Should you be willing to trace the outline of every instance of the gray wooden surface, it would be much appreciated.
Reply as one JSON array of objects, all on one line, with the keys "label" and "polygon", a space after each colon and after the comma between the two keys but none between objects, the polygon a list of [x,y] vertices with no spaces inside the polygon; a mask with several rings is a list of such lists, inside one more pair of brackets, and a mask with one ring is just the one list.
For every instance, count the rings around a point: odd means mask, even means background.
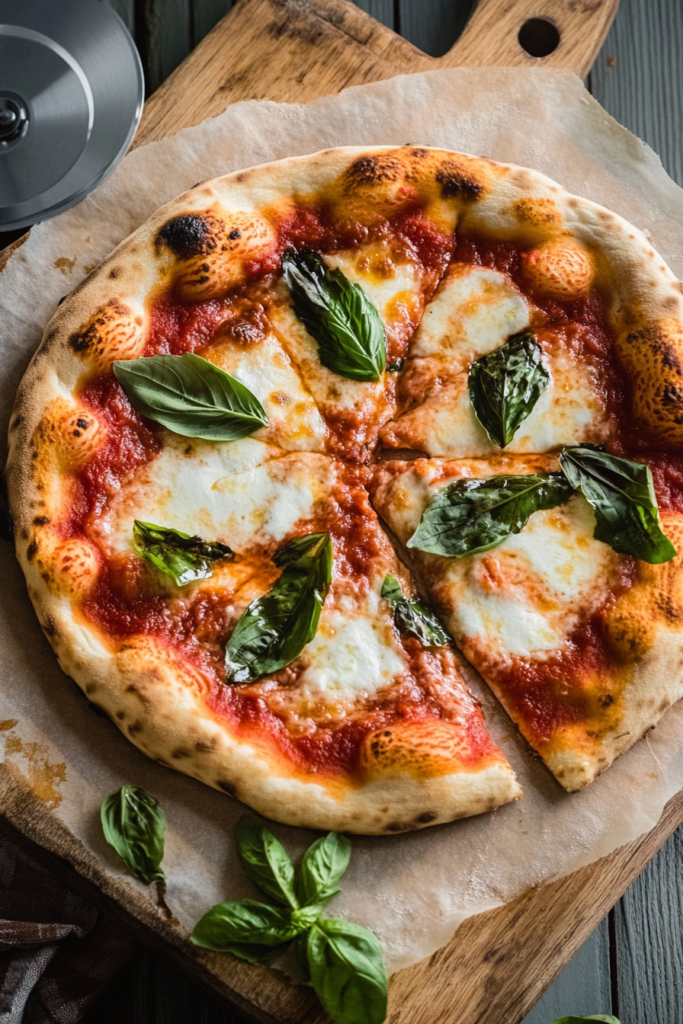
[{"label": "gray wooden surface", "polygon": [[[670,840],[538,1002],[523,1024],[550,1024],[559,1015],[613,1013],[625,1024],[683,1024],[683,829]],[[622,0],[616,20],[588,78],[589,89],[613,116],[653,147],[674,179],[683,186],[683,0]],[[86,1024],[237,1024],[241,1019],[165,964],[146,954],[139,956],[87,1017]],[[110,0],[136,37],[144,61],[149,92],[158,86],[230,7],[230,0]],[[435,57],[447,52],[465,23],[474,0],[358,0],[358,5]]]}]

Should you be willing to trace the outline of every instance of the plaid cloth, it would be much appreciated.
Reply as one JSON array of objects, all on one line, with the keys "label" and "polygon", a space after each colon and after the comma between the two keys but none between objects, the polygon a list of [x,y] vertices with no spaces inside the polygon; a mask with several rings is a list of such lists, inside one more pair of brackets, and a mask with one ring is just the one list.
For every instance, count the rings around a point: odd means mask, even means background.
[{"label": "plaid cloth", "polygon": [[9,840],[0,836],[0,1024],[75,1024],[139,947],[127,931],[101,914],[68,888],[30,856]]}]

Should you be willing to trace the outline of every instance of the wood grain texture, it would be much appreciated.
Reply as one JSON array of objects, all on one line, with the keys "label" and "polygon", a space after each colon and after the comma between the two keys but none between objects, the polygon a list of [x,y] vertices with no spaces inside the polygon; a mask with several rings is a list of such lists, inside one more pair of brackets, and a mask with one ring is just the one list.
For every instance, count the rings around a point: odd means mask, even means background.
[{"label": "wood grain texture", "polygon": [[572,1014],[580,1015],[607,1014],[612,1012],[609,935],[608,920],[604,919],[550,986],[543,994],[531,1011],[524,1019],[523,1024],[549,1024],[560,1016]]},{"label": "wood grain texture", "polygon": [[683,62],[680,57],[683,41],[683,3],[679,0],[621,0],[620,11],[590,76],[591,91],[599,101],[615,118],[650,145],[660,156],[667,171],[679,185],[683,185],[683,145],[681,135],[683,120]]},{"label": "wood grain texture", "polygon": [[636,885],[628,889],[615,911],[616,964],[619,1013],[623,1024],[680,1024],[683,1013],[683,869],[683,831],[679,830],[668,841],[655,859],[645,868]]},{"label": "wood grain texture", "polygon": [[[499,65],[566,67],[582,75],[587,72],[605,36],[617,7],[617,0],[480,0],[459,40],[444,57],[430,57],[346,0],[238,0],[237,4],[148,101],[136,140],[136,146],[166,135],[223,111],[229,103],[242,99],[269,98],[289,102],[303,102],[343,90],[348,85],[381,80],[394,75],[442,67]],[[561,39],[559,47],[546,58],[530,58],[516,39],[520,27],[529,16],[548,18],[559,28]],[[148,0],[153,11],[163,0]],[[164,0],[169,5],[181,4],[184,0]]]}]

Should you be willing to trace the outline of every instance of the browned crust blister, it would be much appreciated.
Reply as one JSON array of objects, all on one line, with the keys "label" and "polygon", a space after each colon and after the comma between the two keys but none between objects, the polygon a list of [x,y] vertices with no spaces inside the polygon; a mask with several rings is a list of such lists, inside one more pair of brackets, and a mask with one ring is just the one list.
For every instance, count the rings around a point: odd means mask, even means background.
[{"label": "browned crust blister", "polygon": [[[205,705],[202,682],[174,660],[173,653],[147,637],[134,638],[115,649],[77,614],[77,602],[97,577],[99,553],[86,541],[60,541],[54,526],[69,501],[68,474],[89,459],[106,437],[106,425],[73,398],[83,377],[143,351],[149,325],[149,299],[172,284],[186,301],[216,298],[245,280],[250,262],[273,248],[275,222],[303,196],[326,202],[334,224],[371,227],[418,199],[439,230],[451,232],[458,224],[524,242],[533,248],[526,271],[532,285],[560,296],[579,294],[597,279],[611,297],[610,315],[618,356],[634,385],[633,415],[666,446],[683,442],[683,297],[680,286],[643,234],[609,211],[573,196],[537,172],[459,154],[417,147],[371,149],[337,149],[251,169],[203,183],[160,209],[85,279],[57,309],[21,385],[11,419],[8,478],[18,554],[38,616],[65,670],[144,753],[240,798],[275,818],[293,823],[377,833],[415,828],[490,808],[519,794],[514,776],[503,759],[469,775],[435,770],[450,740],[394,734],[366,751],[368,781],[361,787],[326,785],[275,763],[267,750],[241,744]],[[629,743],[644,731],[681,692],[683,646],[677,612],[662,620],[638,656],[629,692],[633,708]],[[677,568],[667,568],[669,587],[643,579],[642,594],[647,607],[673,606],[679,578]],[[625,650],[644,631],[643,616],[625,606],[619,630]],[[429,772],[415,769],[428,750],[435,759]],[[610,760],[622,749],[616,744],[595,755]]]}]

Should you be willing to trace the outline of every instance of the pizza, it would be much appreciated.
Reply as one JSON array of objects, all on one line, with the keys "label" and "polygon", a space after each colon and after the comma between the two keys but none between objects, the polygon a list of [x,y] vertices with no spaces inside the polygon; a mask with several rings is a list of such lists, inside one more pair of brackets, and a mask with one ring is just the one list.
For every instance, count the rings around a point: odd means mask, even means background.
[{"label": "pizza", "polygon": [[11,420],[8,480],[19,557],[38,616],[63,668],[141,751],[286,823],[372,834],[406,831],[493,809],[521,795],[514,771],[487,731],[481,708],[464,681],[462,655],[477,669],[522,733],[567,790],[585,786],[683,694],[683,626],[678,549],[683,528],[683,299],[678,283],[642,234],[609,211],[571,195],[537,172],[447,151],[409,147],[336,150],[271,164],[202,183],[162,208],[59,305],[22,383]]}]

